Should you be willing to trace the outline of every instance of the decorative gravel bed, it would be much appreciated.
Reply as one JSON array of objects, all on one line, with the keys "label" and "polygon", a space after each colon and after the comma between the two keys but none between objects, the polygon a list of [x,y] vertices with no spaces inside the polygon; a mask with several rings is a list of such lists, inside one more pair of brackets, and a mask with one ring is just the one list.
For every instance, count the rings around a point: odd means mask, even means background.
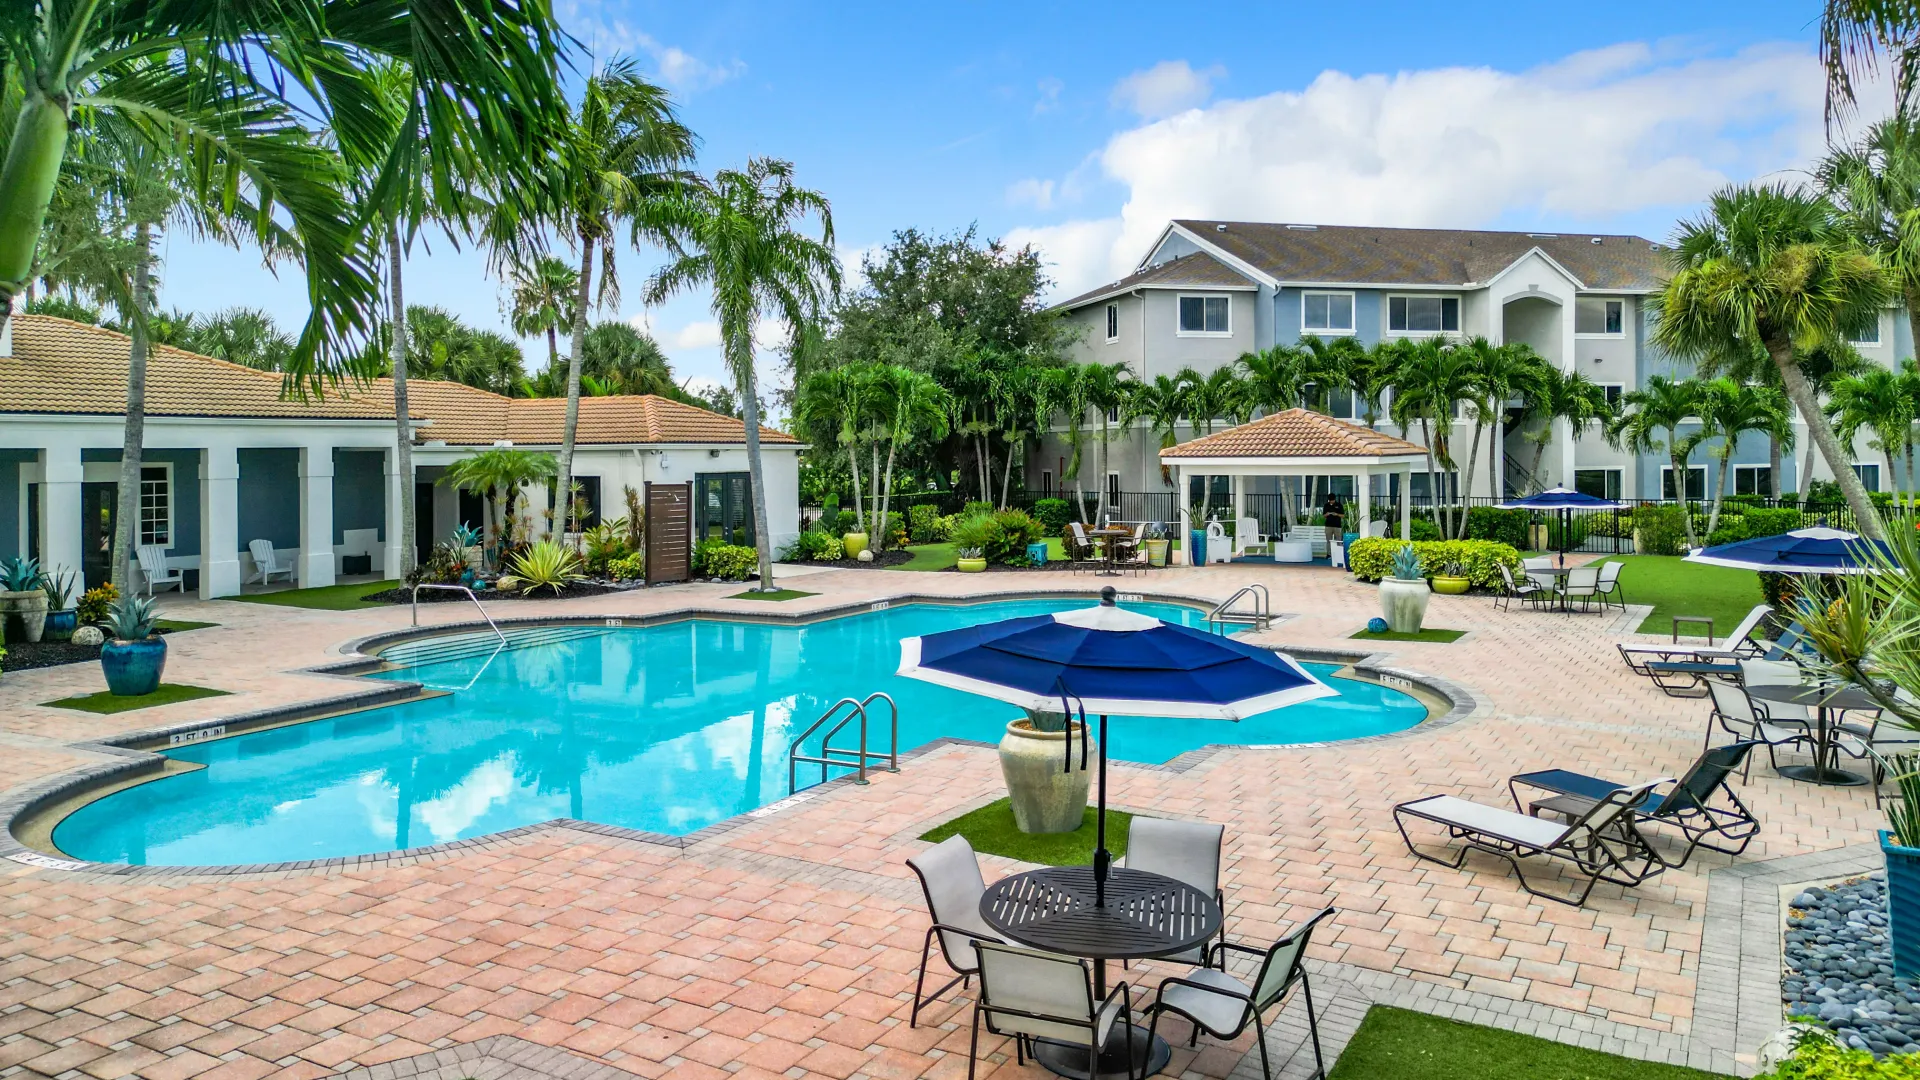
[{"label": "decorative gravel bed", "polygon": [[1789,1015],[1816,1019],[1849,1046],[1879,1055],[1914,1053],[1920,1049],[1920,982],[1893,977],[1883,874],[1875,874],[1823,887],[1806,888],[1790,899],[1784,953],[1786,967],[1781,994]]},{"label": "decorative gravel bed", "polygon": [[[71,642],[58,642],[44,641],[39,643],[17,642],[5,644],[6,656],[0,660],[0,671],[16,671],[94,661],[99,660],[101,645],[78,645]],[[164,626],[155,628],[155,634],[166,635],[174,631]]]},{"label": "decorative gravel bed", "polygon": [[[614,583],[610,582],[580,581],[567,585],[557,594],[549,589],[502,592],[491,590],[477,591],[478,598],[485,602],[525,600],[569,599],[603,595],[643,587],[639,582]],[[361,597],[362,601],[395,604],[409,604],[413,602],[413,590],[409,587],[401,587],[368,594]],[[419,603],[468,603],[467,594],[444,590],[422,590],[419,596]]]}]

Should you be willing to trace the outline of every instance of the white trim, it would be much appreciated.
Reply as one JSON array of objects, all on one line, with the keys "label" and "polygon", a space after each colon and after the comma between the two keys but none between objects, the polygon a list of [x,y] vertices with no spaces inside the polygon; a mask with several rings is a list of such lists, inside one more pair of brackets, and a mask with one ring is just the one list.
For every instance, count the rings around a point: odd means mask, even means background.
[{"label": "white trim", "polygon": [[[1589,291],[1589,287],[1580,279],[1538,245],[1534,245],[1496,273],[1480,286],[1490,289],[1522,263],[1526,260],[1527,256],[1536,254],[1567,281],[1573,285],[1576,292]],[[1643,293],[1652,290],[1638,290]]]},{"label": "white trim", "polygon": [[[162,547],[170,551],[175,547],[178,539],[176,510],[178,489],[175,480],[174,462],[167,460],[150,462],[143,459],[141,463],[141,476],[135,481],[144,489],[144,472],[148,468],[164,469],[166,476],[166,539]],[[149,543],[144,537],[145,523],[144,490],[138,490],[136,494],[136,546]],[[118,469],[119,463],[113,465]]]},{"label": "white trim", "polygon": [[1136,271],[1148,268],[1145,260],[1160,248],[1169,234],[1175,231],[1222,262],[1258,283],[1266,285],[1270,288],[1280,288],[1280,282],[1269,274],[1214,244],[1202,234],[1196,233],[1170,220],[1166,228],[1148,249]]},{"label": "white trim", "polygon": [[1118,302],[1110,301],[1105,306],[1103,312],[1106,334],[1104,339],[1107,344],[1117,343],[1120,339],[1118,328],[1119,318]]},{"label": "white trim", "polygon": [[1275,469],[1325,470],[1336,467],[1343,469],[1355,467],[1424,464],[1428,458],[1425,451],[1400,454],[1331,456],[1316,457],[1283,455],[1204,457],[1162,454],[1161,461],[1202,474],[1241,472],[1258,475],[1275,475]]},{"label": "white trim", "polygon": [[[1233,334],[1233,321],[1232,300],[1230,296],[1213,296],[1214,291],[1178,292],[1176,299],[1175,322],[1176,338],[1231,338]],[[1204,299],[1220,299],[1226,302],[1227,326],[1226,331],[1210,331],[1206,330],[1192,331],[1181,329],[1181,306],[1188,297],[1203,299],[1202,325],[1205,326],[1205,310]]]},{"label": "white trim", "polygon": [[[1575,336],[1576,340],[1621,340],[1627,336],[1626,329],[1627,324],[1624,297],[1598,296],[1577,296],[1574,302],[1574,316]],[[1582,301],[1597,302],[1603,304],[1619,304],[1621,330],[1617,332],[1582,332],[1578,330],[1579,308]],[[1605,315],[1603,310],[1603,325],[1605,320]]]},{"label": "white trim", "polygon": [[[1357,294],[1350,290],[1300,290],[1300,314],[1299,319],[1301,335],[1312,334],[1320,336],[1349,336],[1357,334]],[[1349,301],[1350,326],[1346,328],[1310,328],[1305,323],[1305,304],[1308,296],[1345,296]]]},{"label": "white trim", "polygon": [[[1741,473],[1762,470],[1767,470],[1771,473],[1771,463],[1762,463],[1742,464],[1736,463],[1732,465],[1730,471],[1734,489],[1728,494],[1740,494],[1739,478]],[[1770,476],[1770,486],[1777,490],[1777,477]],[[1773,497],[1771,493],[1761,497]],[[1758,488],[1757,477],[1754,486]]]},{"label": "white trim", "polygon": [[[1460,333],[1464,320],[1464,302],[1461,294],[1455,293],[1435,296],[1393,292],[1382,294],[1383,333],[1390,336],[1412,338],[1437,337]],[[1405,300],[1416,299],[1438,299],[1442,301],[1449,298],[1456,301],[1455,316],[1456,326],[1450,330],[1394,330],[1391,325],[1391,303],[1396,298]],[[1444,305],[1441,315],[1444,322]]]}]

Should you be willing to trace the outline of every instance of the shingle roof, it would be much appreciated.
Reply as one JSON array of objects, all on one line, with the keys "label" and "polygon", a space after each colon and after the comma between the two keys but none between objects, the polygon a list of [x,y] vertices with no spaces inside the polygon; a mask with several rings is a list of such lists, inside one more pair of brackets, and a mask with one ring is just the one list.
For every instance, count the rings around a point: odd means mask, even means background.
[{"label": "shingle roof", "polygon": [[1423,447],[1362,426],[1297,407],[1160,451],[1161,458],[1288,457],[1383,457],[1427,453]]},{"label": "shingle roof", "polygon": [[1281,282],[1451,286],[1486,282],[1536,246],[1592,290],[1638,291],[1656,289],[1667,274],[1667,249],[1638,236],[1585,233],[1544,234],[1540,233],[1285,224],[1178,219],[1174,223]]},{"label": "shingle roof", "polygon": [[1063,302],[1056,306],[1070,309],[1133,289],[1146,287],[1173,288],[1190,286],[1212,288],[1255,288],[1257,283],[1207,252],[1194,252],[1151,267]]}]

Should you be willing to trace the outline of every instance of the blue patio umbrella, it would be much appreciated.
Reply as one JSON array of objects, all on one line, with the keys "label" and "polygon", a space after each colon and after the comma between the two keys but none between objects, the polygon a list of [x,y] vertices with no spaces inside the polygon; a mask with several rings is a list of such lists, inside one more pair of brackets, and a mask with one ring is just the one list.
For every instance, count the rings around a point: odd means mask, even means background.
[{"label": "blue patio umbrella", "polygon": [[1856,574],[1876,571],[1876,558],[1888,557],[1890,550],[1884,542],[1867,539],[1848,531],[1824,527],[1811,527],[1779,535],[1762,537],[1700,549],[1685,556],[1685,561],[1704,564],[1787,574]]},{"label": "blue patio umbrella", "polygon": [[[900,675],[997,699],[1031,710],[1078,713],[1083,726],[1087,712],[1099,713],[1099,793],[1095,857],[1096,904],[1101,906],[1111,857],[1105,846],[1107,725],[1108,715],[1234,720],[1338,693],[1279,652],[1117,608],[1109,586],[1098,607],[1008,620],[901,640]],[[1069,724],[1065,765],[1071,769],[1073,725]],[[1083,767],[1087,751],[1083,736],[1081,750]]]},{"label": "blue patio umbrella", "polygon": [[1532,495],[1498,504],[1498,508],[1561,512],[1563,521],[1560,557],[1563,565],[1567,540],[1571,533],[1571,513],[1576,510],[1591,510],[1622,509],[1626,504],[1588,495],[1562,487],[1556,487]]}]

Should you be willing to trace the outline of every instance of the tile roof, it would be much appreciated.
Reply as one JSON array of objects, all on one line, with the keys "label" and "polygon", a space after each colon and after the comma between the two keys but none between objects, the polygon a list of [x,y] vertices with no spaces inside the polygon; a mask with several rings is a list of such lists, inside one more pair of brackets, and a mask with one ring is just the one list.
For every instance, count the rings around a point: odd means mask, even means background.
[{"label": "tile roof", "polygon": [[[582,397],[576,439],[577,443],[744,443],[745,429],[741,420],[654,395]],[[513,399],[509,406],[507,436],[517,444],[556,445],[561,441],[565,407],[564,398]],[[759,435],[764,444],[797,445],[800,441],[791,435],[762,426]]]},{"label": "tile roof", "polygon": [[1253,288],[1257,285],[1252,279],[1206,252],[1194,252],[1148,268],[1060,303],[1057,307],[1070,309],[1137,288],[1151,287],[1170,288],[1187,286],[1221,288]]},{"label": "tile roof", "polygon": [[1668,272],[1668,249],[1638,236],[1585,233],[1546,234],[1541,233],[1284,224],[1180,219],[1173,222],[1281,282],[1451,286],[1486,282],[1536,246],[1592,290],[1642,291],[1657,288]]},{"label": "tile roof", "polygon": [[1242,457],[1259,458],[1383,457],[1426,453],[1425,448],[1367,427],[1296,407],[1258,420],[1180,444],[1160,452],[1161,459]]}]

